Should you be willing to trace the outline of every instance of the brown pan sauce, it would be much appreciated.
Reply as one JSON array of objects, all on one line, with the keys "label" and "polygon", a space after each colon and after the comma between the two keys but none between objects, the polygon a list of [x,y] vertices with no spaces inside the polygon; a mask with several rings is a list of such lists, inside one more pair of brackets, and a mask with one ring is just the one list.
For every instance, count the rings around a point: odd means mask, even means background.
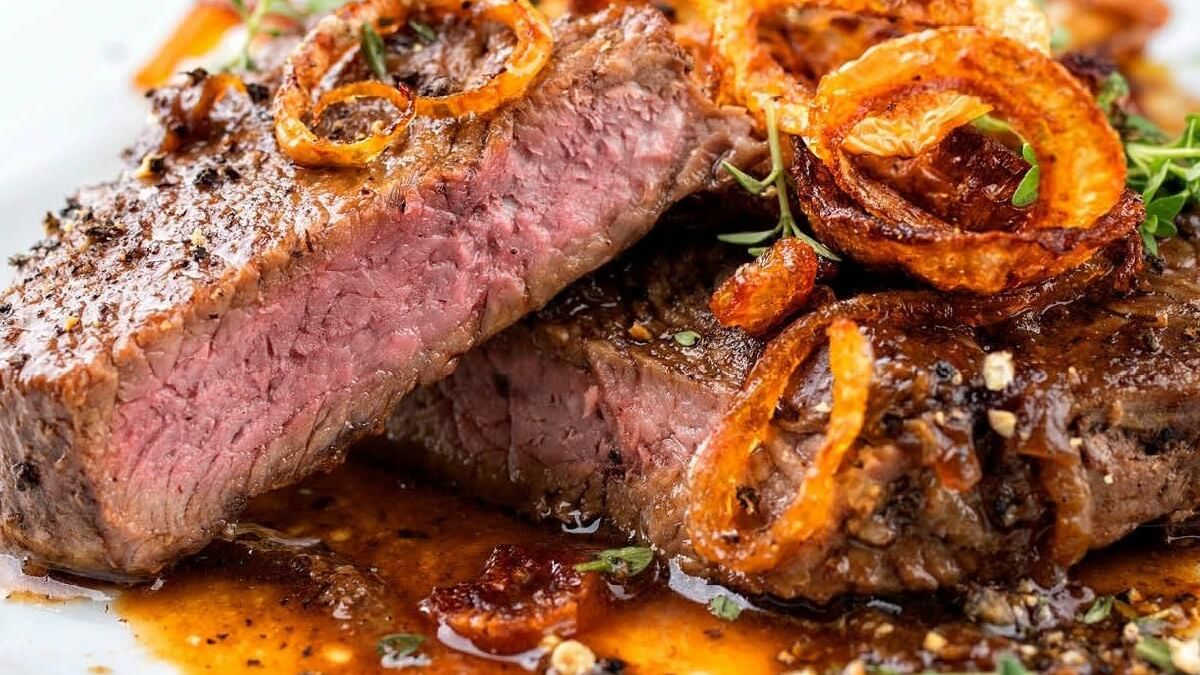
[{"label": "brown pan sauce", "polygon": [[[190,673],[320,673],[324,675],[397,672],[385,667],[376,646],[383,635],[401,633],[425,636],[417,653],[389,664],[424,673],[546,672],[554,640],[516,655],[488,655],[418,610],[433,589],[475,580],[496,547],[514,547],[534,559],[564,560],[561,571],[603,549],[628,545],[603,534],[570,534],[557,527],[532,525],[494,509],[360,462],[353,462],[335,472],[255,500],[246,511],[240,543],[218,542],[153,585],[124,593],[115,607],[151,652]],[[1125,543],[1120,550],[1095,556],[1075,573],[1076,581],[1047,589],[1026,580],[1014,590],[965,592],[898,599],[858,600],[824,608],[751,599],[766,611],[745,610],[733,622],[716,617],[703,602],[717,594],[733,594],[672,572],[669,562],[657,561],[637,578],[618,582],[604,578],[604,597],[580,613],[578,633],[562,629],[595,653],[598,673],[711,673],[850,672],[991,671],[998,653],[1019,654],[1029,669],[1069,672],[1154,672],[1134,654],[1122,610],[1154,617],[1145,634],[1185,635],[1197,613],[1191,593],[1200,585],[1199,555],[1187,548],[1142,543],[1158,535]],[[1120,594],[1112,616],[1088,626],[1079,620],[1102,594]],[[1014,609],[1026,622],[1005,626]],[[501,646],[492,651],[518,651],[527,645]]]}]

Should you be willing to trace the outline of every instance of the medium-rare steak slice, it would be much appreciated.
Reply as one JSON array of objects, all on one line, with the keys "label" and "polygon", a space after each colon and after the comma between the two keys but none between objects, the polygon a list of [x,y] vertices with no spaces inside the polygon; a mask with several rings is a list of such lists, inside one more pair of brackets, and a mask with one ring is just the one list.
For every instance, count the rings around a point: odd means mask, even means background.
[{"label": "medium-rare steak slice", "polygon": [[[308,171],[296,167],[276,150],[267,98],[272,79],[220,101],[210,130],[171,128],[175,136],[201,136],[173,155],[136,166],[163,133],[157,129],[133,154],[135,161],[115,182],[79,192],[59,218],[49,218],[51,237],[20,264],[20,280],[0,301],[0,539],[58,567],[90,574],[144,574],[201,545],[250,497],[338,462],[346,443],[380,425],[386,412],[417,383],[437,380],[453,369],[455,358],[640,239],[669,205],[716,180],[716,160],[759,150],[741,113],[717,109],[698,94],[688,78],[689,62],[673,41],[671,26],[653,10],[627,10],[558,23],[554,57],[525,98],[486,116],[454,121],[416,120],[402,144],[363,171]],[[500,29],[467,27],[451,21],[440,27],[437,43],[389,55],[391,69],[424,91],[455,89],[487,77],[503,61],[507,37]],[[332,111],[328,134],[353,134],[361,119]],[[169,89],[158,97],[195,96]]]},{"label": "medium-rare steak slice", "polygon": [[[684,523],[687,462],[725,408],[762,349],[762,342],[716,325],[706,306],[715,282],[745,260],[742,253],[671,245],[659,240],[577,284],[548,307],[466,356],[454,376],[410,395],[389,422],[389,433],[406,447],[397,457],[459,482],[478,495],[569,522],[600,517],[660,548],[690,571],[717,578],[742,590],[821,600],[837,595],[932,589],[971,580],[1012,578],[1042,569],[1040,551],[1054,524],[1055,504],[1070,487],[1043,488],[1033,447],[1042,433],[1059,434],[1081,454],[1086,474],[1084,522],[1092,549],[1108,545],[1144,522],[1185,514],[1200,502],[1200,241],[1170,243],[1166,268],[1144,272],[1145,290],[1123,299],[1056,307],[988,331],[948,328],[900,329],[885,322],[868,328],[876,356],[872,401],[857,460],[843,484],[855,486],[843,525],[826,543],[767,573],[747,578],[701,562],[690,546]],[[798,371],[775,424],[776,442],[767,442],[753,466],[760,509],[777,514],[794,492],[825,429],[831,399],[827,349]],[[983,467],[983,481],[963,494],[946,488],[930,466],[954,467],[953,449],[974,451]],[[1016,378],[1000,392],[987,388],[983,372],[988,353],[1011,352]],[[683,330],[700,333],[695,345],[673,338]]]}]

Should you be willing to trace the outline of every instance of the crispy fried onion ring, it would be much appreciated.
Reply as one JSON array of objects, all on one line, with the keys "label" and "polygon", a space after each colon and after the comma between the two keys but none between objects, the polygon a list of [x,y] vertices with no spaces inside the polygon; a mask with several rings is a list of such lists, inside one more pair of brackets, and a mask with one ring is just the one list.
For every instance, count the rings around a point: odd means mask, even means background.
[{"label": "crispy fried onion ring", "polygon": [[[1008,37],[1042,53],[1049,53],[1051,29],[1048,19],[1034,0],[845,0],[700,0],[701,13],[712,28],[712,46],[723,72],[720,92],[722,101],[743,105],[763,123],[767,102],[776,101],[779,107],[779,128],[786,133],[802,135],[809,127],[808,105],[814,93],[813,86],[794,77],[785,70],[760,40],[758,26],[760,13],[797,6],[834,9],[895,19],[920,26],[975,26],[987,31]],[[927,147],[938,139],[912,141],[917,147]],[[958,114],[947,114],[951,122],[961,120],[962,109],[957,107]],[[908,133],[919,133],[921,129],[911,129]]]},{"label": "crispy fried onion ring", "polygon": [[[874,47],[861,58],[824,78],[814,99],[812,126],[805,138],[811,151],[829,167],[839,187],[882,223],[879,232],[871,233],[884,244],[869,262],[895,263],[940,289],[990,293],[1054,276],[1079,265],[1101,247],[1125,234],[1125,229],[1097,230],[1097,225],[1115,208],[1124,191],[1126,168],[1121,141],[1088,91],[1059,64],[1012,41],[974,28],[944,28],[907,36]],[[857,166],[845,143],[852,129],[875,112],[904,110],[917,115],[931,92],[966,91],[990,104],[1036,151],[1040,167],[1039,197],[1024,223],[1013,232],[966,233],[908,202],[893,187],[867,177]],[[960,247],[951,256],[929,255],[929,241]],[[953,129],[938,129],[937,140],[941,140]]]},{"label": "crispy fried onion ring", "polygon": [[[690,500],[685,523],[695,549],[706,560],[745,574],[762,573],[777,567],[806,544],[838,528],[843,516],[837,493],[838,470],[863,427],[873,360],[869,344],[854,324],[886,322],[895,327],[942,325],[991,326],[1029,312],[1075,300],[1101,287],[1106,291],[1130,288],[1143,260],[1140,242],[1134,235],[1069,273],[1045,282],[987,297],[946,295],[929,291],[901,291],[864,295],[828,305],[795,321],[769,344],[729,409],[693,457],[688,477]],[[827,434],[792,502],[768,526],[748,531],[739,524],[746,511],[738,497],[747,482],[752,455],[773,433],[772,420],[795,371],[807,362],[828,326],[834,398]],[[1064,564],[1076,562],[1090,539],[1086,492],[1079,499],[1078,489],[1062,491],[1047,482],[1048,493],[1059,495],[1051,552]],[[1042,480],[1086,488],[1086,478],[1076,449],[1065,443],[1039,451],[1032,459],[1043,464]],[[975,487],[968,483],[947,486],[960,491]]]},{"label": "crispy fried onion ring", "polygon": [[[361,82],[338,87],[324,94],[314,108],[313,95],[334,66],[359,43],[363,26],[370,25],[381,35],[389,35],[405,24],[414,4],[405,0],[360,0],[345,6],[323,20],[289,56],[284,66],[282,83],[276,94],[274,108],[276,137],[285,154],[298,164],[313,167],[361,167],[372,161],[403,135],[415,114],[440,118],[486,113],[522,95],[552,55],[553,39],[546,18],[526,0],[481,0],[472,4],[453,0],[430,0],[416,6],[421,9],[458,14],[468,11],[475,20],[502,23],[514,33],[517,41],[501,72],[479,88],[445,96],[415,98],[406,86],[393,87],[377,81]],[[379,98],[390,102],[401,114],[389,131],[374,132],[360,140],[343,143],[319,137],[305,120],[319,121],[321,113],[332,105],[364,98]]]},{"label": "crispy fried onion ring", "polygon": [[870,344],[854,322],[840,317],[829,324],[830,364],[833,375],[833,405],[827,433],[795,497],[784,513],[765,529],[751,533],[737,533],[736,525],[739,509],[737,495],[745,480],[750,455],[769,433],[771,420],[794,371],[813,353],[822,323],[804,318],[772,341],[750,374],[746,386],[711,436],[702,444],[690,469],[689,488],[693,497],[703,496],[689,508],[687,524],[696,549],[702,556],[747,573],[766,571],[774,566],[795,547],[835,525],[836,474],[863,426],[874,360]]}]

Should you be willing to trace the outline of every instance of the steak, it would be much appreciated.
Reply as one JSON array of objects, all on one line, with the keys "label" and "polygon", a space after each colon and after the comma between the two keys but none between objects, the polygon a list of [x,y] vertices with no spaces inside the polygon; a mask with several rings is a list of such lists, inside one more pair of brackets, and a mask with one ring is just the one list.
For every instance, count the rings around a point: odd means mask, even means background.
[{"label": "steak", "polygon": [[[692,550],[684,524],[687,462],[724,411],[763,348],[763,341],[717,325],[706,306],[713,287],[744,260],[744,253],[656,238],[575,286],[545,309],[467,355],[451,378],[411,394],[388,422],[390,436],[404,448],[395,458],[530,514],[575,523],[599,518],[653,545],[690,572],[718,579],[743,591],[823,601],[837,595],[924,591],[972,581],[1010,579],[1054,569],[1042,552],[1055,522],[1055,510],[1070,487],[1042,480],[1035,445],[1042,433],[1059,433],[1081,457],[1086,478],[1082,516],[1090,549],[1113,543],[1144,522],[1181,519],[1200,502],[1200,240],[1176,240],[1165,246],[1166,265],[1143,272],[1132,296],[1057,305],[985,330],[933,325],[912,329],[884,321],[866,327],[875,351],[875,381],[857,458],[842,484],[856,486],[843,525],[825,541],[769,572],[747,577],[704,561]],[[778,514],[796,491],[827,424],[832,385],[826,347],[797,371],[774,422],[774,434],[752,466],[762,511]],[[970,450],[979,458],[983,479],[965,493],[946,488],[931,465],[954,463],[947,450]],[[989,352],[1011,352],[1016,378],[1000,392],[988,388],[982,371]],[[989,410],[1015,411],[1015,429],[989,422]],[[675,340],[680,331],[696,331],[700,341]]]},{"label": "steak", "polygon": [[[380,427],[387,411],[416,384],[436,381],[452,370],[459,355],[524,315],[643,236],[667,207],[690,193],[715,186],[717,161],[757,159],[761,151],[742,112],[719,109],[698,94],[687,75],[691,64],[673,40],[670,24],[656,11],[628,9],[558,22],[554,58],[525,97],[491,114],[454,121],[416,120],[404,141],[368,169],[335,171],[300,169],[280,154],[273,138],[268,96],[278,77],[278,65],[244,96],[230,95],[218,104],[208,131],[164,159],[151,154],[164,134],[197,134],[200,129],[156,128],[132,151],[129,167],[114,182],[80,191],[59,216],[48,216],[49,238],[29,255],[16,257],[20,279],[0,300],[0,540],[56,567],[96,576],[144,575],[199,547],[238,513],[247,498],[338,463],[349,441]],[[426,94],[479,84],[501,66],[510,40],[498,27],[471,28],[448,19],[432,46],[390,51],[391,71]],[[372,105],[359,115],[330,110],[327,134],[355,134]],[[156,93],[159,101],[197,95],[185,85]],[[359,57],[344,67],[343,80],[367,71]]]}]

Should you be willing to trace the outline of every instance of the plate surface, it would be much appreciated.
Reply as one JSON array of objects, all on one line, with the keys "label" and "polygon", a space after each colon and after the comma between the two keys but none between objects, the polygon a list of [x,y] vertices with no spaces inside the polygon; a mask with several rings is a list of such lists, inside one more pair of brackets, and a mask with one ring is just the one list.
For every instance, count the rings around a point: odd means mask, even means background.
[{"label": "plate surface", "polygon": [[[0,84],[6,96],[0,113],[0,212],[6,215],[0,230],[0,262],[40,238],[43,214],[61,207],[64,197],[78,185],[104,180],[114,173],[119,152],[144,126],[147,111],[143,100],[130,86],[130,75],[189,5],[192,0],[124,0],[120,2],[82,2],[78,0],[0,0],[5,20],[0,23],[0,63],[6,64]],[[150,658],[103,601],[44,605],[0,600],[0,673],[7,675],[70,675],[86,673],[92,666],[104,666],[119,674],[168,675],[176,669]],[[1200,5],[1195,0],[1172,0],[1176,14],[1174,22],[1159,38],[1152,49],[1193,91],[1200,93]],[[13,270],[0,264],[0,286],[8,286]]]}]

